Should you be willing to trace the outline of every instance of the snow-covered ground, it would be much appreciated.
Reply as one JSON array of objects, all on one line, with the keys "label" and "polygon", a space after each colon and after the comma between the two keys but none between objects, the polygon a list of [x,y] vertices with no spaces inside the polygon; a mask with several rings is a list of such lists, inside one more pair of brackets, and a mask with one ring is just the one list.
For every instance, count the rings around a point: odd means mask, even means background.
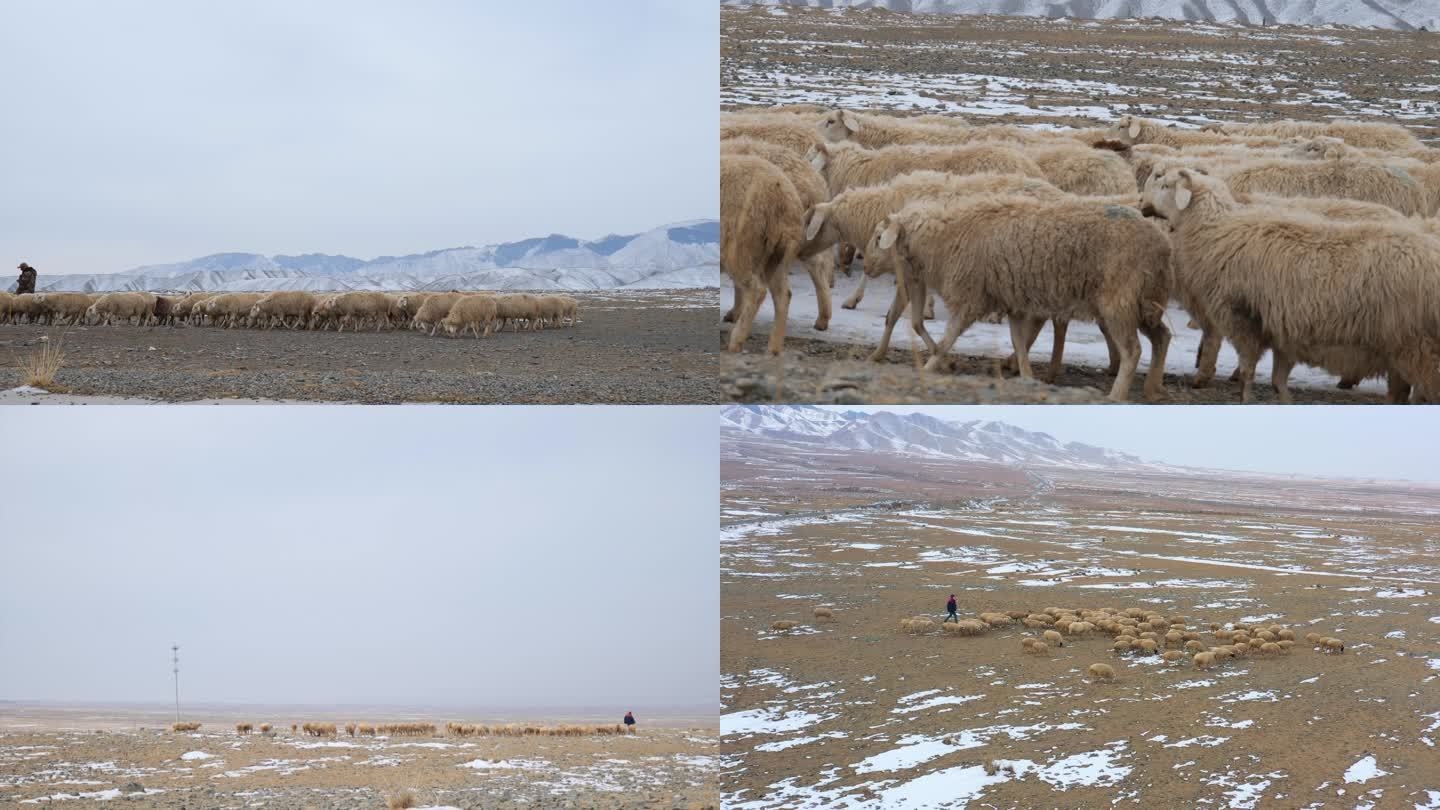
[{"label": "snow-covered ground", "polygon": [[[814,331],[813,324],[819,312],[815,291],[808,277],[798,272],[791,275],[792,298],[786,336],[860,345],[873,349],[883,333],[885,314],[894,295],[893,278],[887,276],[871,280],[857,309],[848,311],[839,305],[849,297],[863,276],[857,269],[850,277],[839,276],[832,292],[832,317],[827,331]],[[1166,317],[1173,336],[1166,357],[1166,373],[1191,376],[1202,333],[1188,327],[1189,315],[1172,304]],[[1108,352],[1102,335],[1094,324],[1076,321],[1069,324],[1064,354],[1065,363],[1101,369],[1108,367]],[[1003,358],[1011,354],[1009,324],[975,323],[957,341],[951,352]],[[1297,364],[1290,377],[1291,387],[1333,389],[1340,380],[1320,369]],[[1047,324],[1031,352],[1031,360],[1038,370],[1049,361],[1052,332]],[[924,345],[910,330],[907,312],[895,329],[891,346],[908,350],[912,341],[923,350]],[[1224,379],[1236,368],[1239,359],[1228,343],[1222,345],[1217,362],[1217,378]],[[768,298],[757,315],[754,333],[767,334],[774,317]],[[942,302],[936,299],[936,319],[926,324],[933,339],[942,336],[947,315]],[[722,311],[727,311],[733,304],[733,287],[727,277],[721,287]],[[1151,365],[1149,342],[1141,338],[1142,356],[1137,374],[1142,375]],[[1383,379],[1364,380],[1357,389],[1384,394],[1385,386]],[[1269,384],[1269,355],[1257,365],[1256,381]]]}]

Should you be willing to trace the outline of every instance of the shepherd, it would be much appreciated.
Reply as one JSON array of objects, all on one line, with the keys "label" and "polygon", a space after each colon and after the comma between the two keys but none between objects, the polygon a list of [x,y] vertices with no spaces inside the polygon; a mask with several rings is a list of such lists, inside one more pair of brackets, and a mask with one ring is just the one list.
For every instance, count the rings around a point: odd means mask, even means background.
[{"label": "shepherd", "polygon": [[955,595],[951,594],[946,604],[947,616],[941,623],[953,620],[958,623],[957,603]]},{"label": "shepherd", "polygon": [[627,711],[623,721],[626,727],[627,733],[634,733],[636,722],[632,711]]},{"label": "shepherd", "polygon": [[17,281],[16,294],[33,294],[35,290],[36,279],[37,273],[35,269],[23,261],[18,266],[20,273],[19,277]]}]

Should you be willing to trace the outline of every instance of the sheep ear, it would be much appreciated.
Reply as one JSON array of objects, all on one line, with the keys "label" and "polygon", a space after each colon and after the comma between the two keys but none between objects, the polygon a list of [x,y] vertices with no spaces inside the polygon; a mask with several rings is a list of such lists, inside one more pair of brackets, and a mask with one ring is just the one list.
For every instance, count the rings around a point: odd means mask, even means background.
[{"label": "sheep ear", "polygon": [[1132,119],[1128,129],[1129,136],[1132,138],[1136,138],[1140,135],[1141,127],[1139,121]]},{"label": "sheep ear", "polygon": [[842,121],[846,127],[853,133],[858,133],[862,128],[859,119],[854,116],[850,111],[842,111]]},{"label": "sheep ear", "polygon": [[1185,210],[1192,200],[1193,194],[1187,183],[1176,186],[1175,201],[1178,210]]},{"label": "sheep ear", "polygon": [[877,246],[881,249],[888,249],[895,244],[899,236],[900,228],[898,223],[892,221],[887,223],[879,238]]},{"label": "sheep ear", "polygon": [[808,242],[815,239],[824,223],[827,212],[825,206],[815,206],[807,214],[805,234],[805,240]]}]

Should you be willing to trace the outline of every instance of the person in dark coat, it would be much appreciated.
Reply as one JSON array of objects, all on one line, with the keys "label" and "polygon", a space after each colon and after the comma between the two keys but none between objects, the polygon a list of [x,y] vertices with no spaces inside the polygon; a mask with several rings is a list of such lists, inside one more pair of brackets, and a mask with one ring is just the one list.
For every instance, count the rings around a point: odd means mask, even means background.
[{"label": "person in dark coat", "polygon": [[33,294],[35,290],[37,271],[26,263],[22,262],[17,268],[21,271],[17,283],[16,294]]},{"label": "person in dark coat", "polygon": [[958,623],[957,602],[954,594],[951,594],[946,604],[947,616],[941,623],[953,620]]},{"label": "person in dark coat", "polygon": [[636,721],[631,711],[627,711],[623,721],[626,727],[627,733],[633,733]]}]

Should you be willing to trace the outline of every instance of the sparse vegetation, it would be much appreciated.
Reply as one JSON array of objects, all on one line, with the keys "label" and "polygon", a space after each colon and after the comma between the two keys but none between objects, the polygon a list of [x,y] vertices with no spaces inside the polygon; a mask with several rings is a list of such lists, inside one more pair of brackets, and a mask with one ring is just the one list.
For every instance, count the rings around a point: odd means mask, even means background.
[{"label": "sparse vegetation", "polygon": [[417,801],[413,793],[409,791],[404,791],[396,795],[389,797],[387,801],[387,807],[391,810],[401,810],[405,808],[413,808],[417,806]]},{"label": "sparse vegetation", "polygon": [[54,389],[54,378],[64,364],[65,354],[63,347],[63,336],[52,339],[48,336],[41,336],[39,348],[19,358],[18,364],[21,370],[25,385],[48,390]]}]

